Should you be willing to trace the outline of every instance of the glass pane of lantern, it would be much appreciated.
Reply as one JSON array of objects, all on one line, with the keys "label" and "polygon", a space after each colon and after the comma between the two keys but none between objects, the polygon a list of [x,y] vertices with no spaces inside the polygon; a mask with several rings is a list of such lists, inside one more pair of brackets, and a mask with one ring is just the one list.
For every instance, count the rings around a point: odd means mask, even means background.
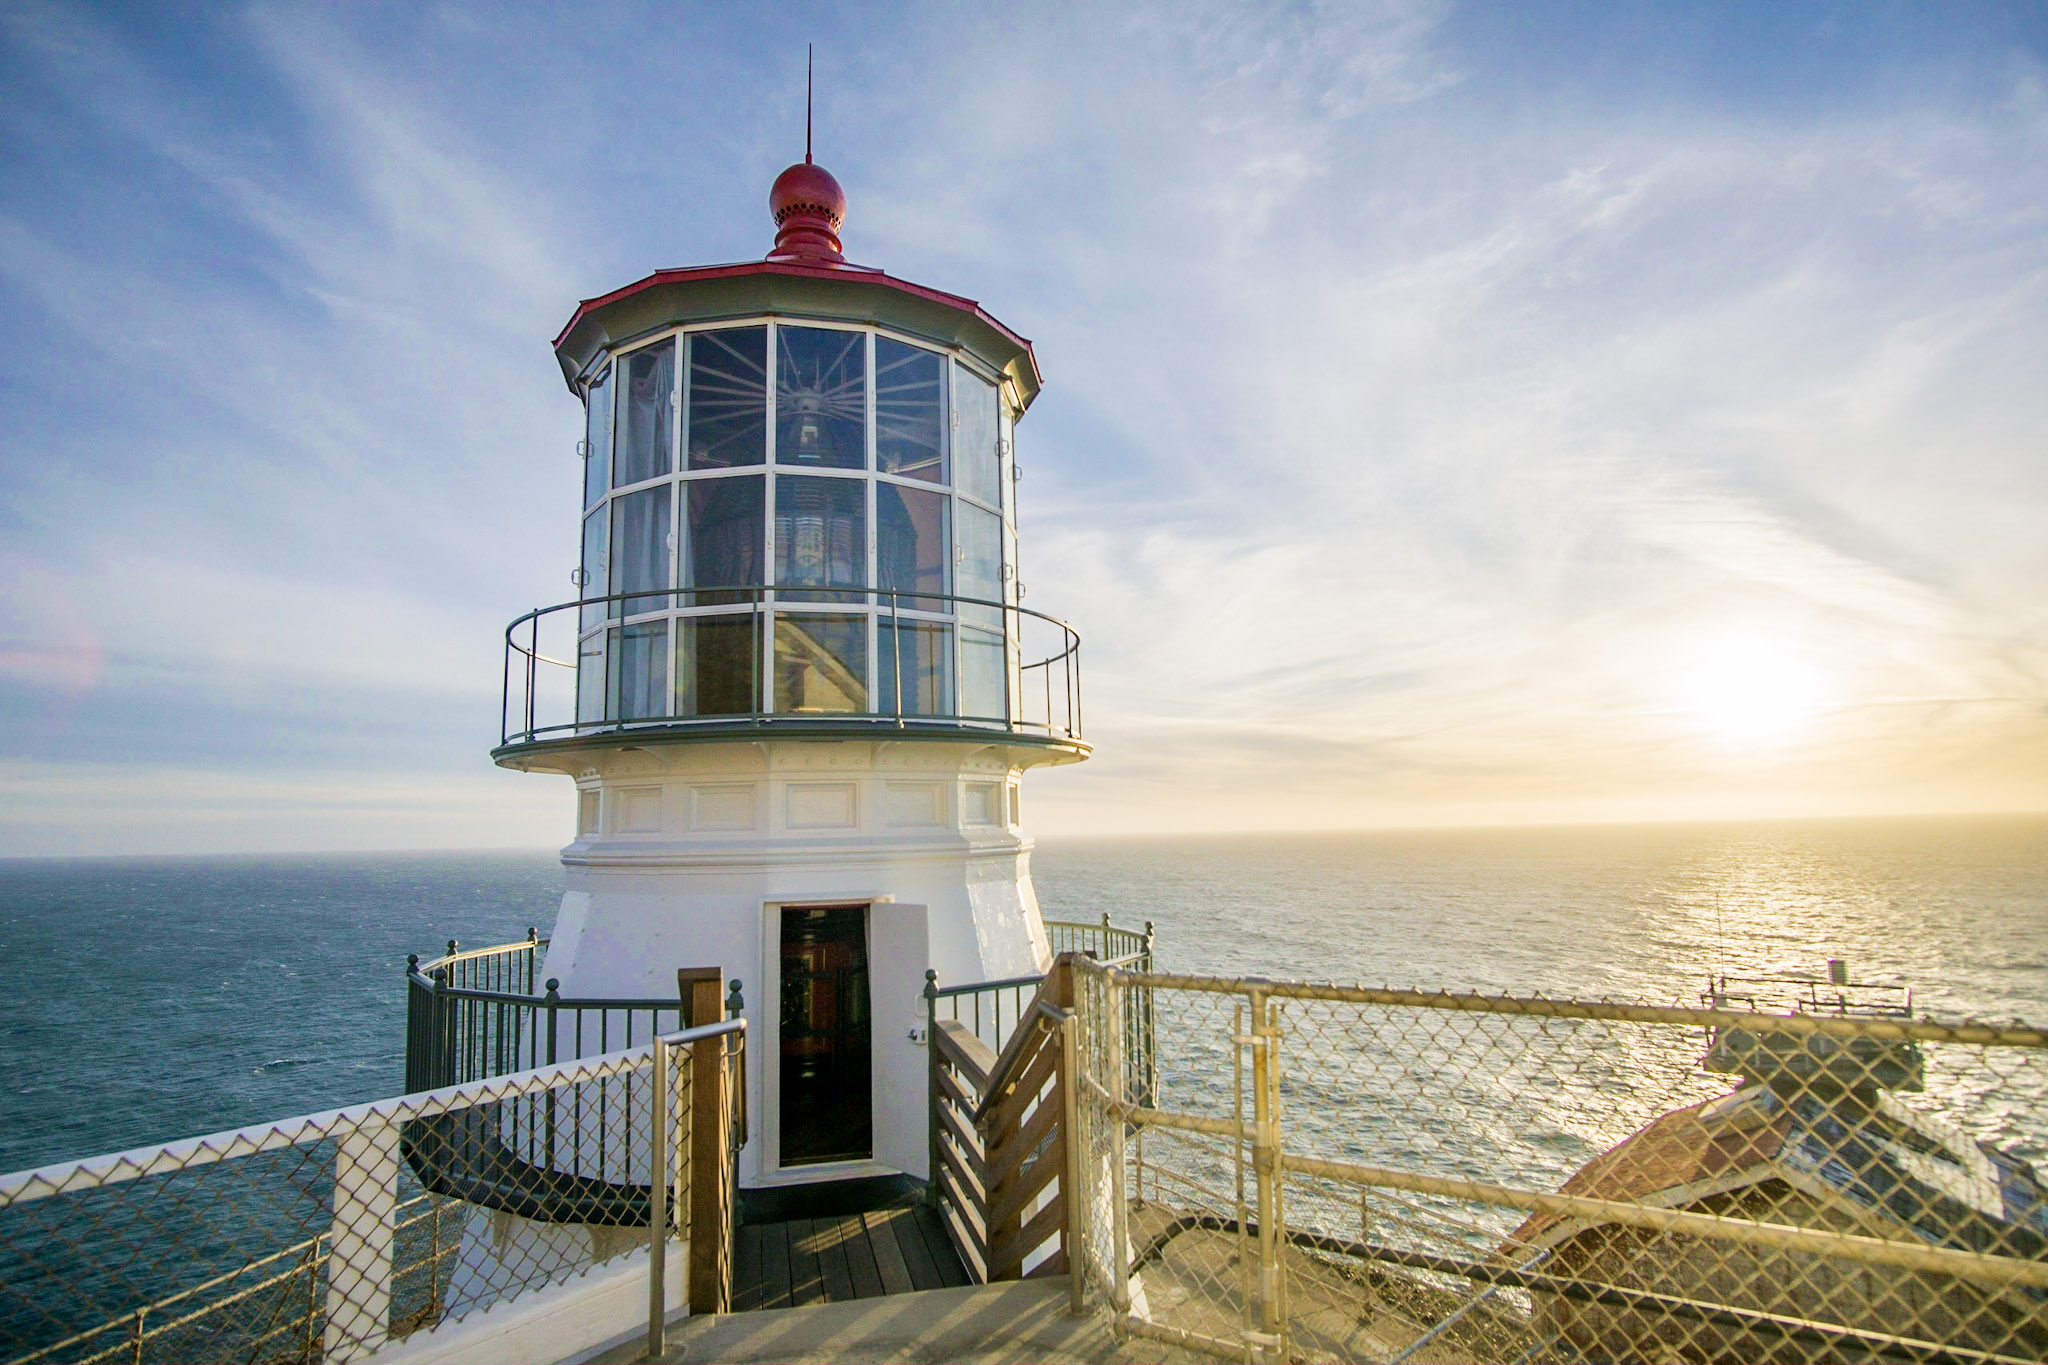
[{"label": "glass pane of lantern", "polygon": [[619,422],[614,451],[614,487],[628,486],[672,472],[673,407],[675,383],[673,340],[637,351],[621,359],[615,367],[623,372],[619,408]]},{"label": "glass pane of lantern", "polygon": [[960,668],[961,713],[963,717],[1007,721],[1004,642],[1000,632],[963,625],[960,632],[961,655]]},{"label": "glass pane of lantern", "polygon": [[[692,481],[688,485],[688,532],[682,568],[682,586],[733,587],[763,584],[765,535],[764,478],[758,475]],[[756,601],[759,594],[711,592],[685,595],[682,606],[699,606]]]},{"label": "glass pane of lantern", "polygon": [[577,666],[577,723],[582,724],[600,723],[605,717],[606,683],[606,632],[599,631],[582,640],[579,646]]},{"label": "glass pane of lantern", "polygon": [[[945,495],[876,481],[876,505],[879,587],[905,592],[946,594],[949,562],[946,530],[948,499]],[[946,611],[947,604],[935,598],[895,598],[895,604],[907,610]]]},{"label": "glass pane of lantern", "polygon": [[[857,589],[866,583],[865,480],[843,478],[777,476],[775,500],[775,580],[776,584]],[[852,605],[862,600],[855,592],[781,595],[787,600],[820,601]]]},{"label": "glass pane of lantern", "polygon": [[[952,628],[946,624],[905,619],[899,622],[886,616],[879,619],[877,673],[879,701],[877,710],[885,714],[943,716],[952,715]],[[899,675],[905,680],[900,712],[897,708],[897,682]]]},{"label": "glass pane of lantern", "polygon": [[667,715],[667,621],[652,621],[610,629],[610,717],[621,721],[659,718]]},{"label": "glass pane of lantern", "polygon": [[853,469],[865,468],[866,333],[781,325],[777,330],[778,362],[776,378],[776,463],[784,465]]},{"label": "glass pane of lantern", "polygon": [[676,667],[678,683],[677,714],[689,716],[743,715],[757,710],[760,614],[752,613],[679,618]]},{"label": "glass pane of lantern", "polygon": [[599,500],[607,490],[611,466],[612,407],[609,368],[592,383],[587,396],[585,480],[584,506],[588,507]]},{"label": "glass pane of lantern", "polygon": [[993,506],[1001,507],[996,387],[963,367],[954,366],[954,471],[957,488]]},{"label": "glass pane of lantern", "polygon": [[863,613],[777,613],[775,623],[775,709],[779,712],[859,713],[867,710],[866,662],[868,617]]},{"label": "glass pane of lantern", "polygon": [[[1000,603],[1007,600],[1003,592],[1002,559],[1003,524],[996,514],[962,501],[958,506],[956,567],[957,591],[960,597]],[[973,606],[963,603],[959,609],[960,619],[1000,630],[1003,617],[999,606]]]},{"label": "glass pane of lantern", "polygon": [[876,466],[883,472],[917,478],[939,484],[948,482],[944,454],[945,401],[944,386],[945,360],[938,354],[884,337],[876,337]]},{"label": "glass pane of lantern", "polygon": [[[614,592],[624,593],[670,587],[670,558],[669,553],[671,486],[664,484],[614,498],[612,563]],[[665,608],[669,603],[666,595],[627,598],[613,613],[629,616]]]},{"label": "glass pane of lantern", "polygon": [[695,333],[689,341],[688,437],[689,466],[692,470],[763,464],[765,460],[767,389],[767,349],[765,326]]},{"label": "glass pane of lantern", "polygon": [[[608,543],[609,503],[602,503],[584,519],[578,595],[580,599],[603,598],[608,592]],[[587,628],[606,618],[610,613],[606,603],[592,602],[581,608],[581,627]]]}]

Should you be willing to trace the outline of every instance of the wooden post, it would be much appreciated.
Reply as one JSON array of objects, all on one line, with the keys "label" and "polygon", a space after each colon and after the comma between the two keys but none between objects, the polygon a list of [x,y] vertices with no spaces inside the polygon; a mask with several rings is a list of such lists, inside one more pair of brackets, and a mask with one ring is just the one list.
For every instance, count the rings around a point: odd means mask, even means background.
[{"label": "wooden post", "polygon": [[725,1052],[728,1034],[692,1043],[691,1120],[689,1305],[693,1315],[730,1312],[731,1286],[731,1185],[727,1139],[730,1126],[730,1102],[726,1086]]},{"label": "wooden post", "polygon": [[725,990],[722,968],[715,967],[680,968],[677,973],[679,994],[683,1003],[684,1027],[699,1027],[722,1021]]},{"label": "wooden post", "polygon": [[[725,1054],[727,1035],[692,1042],[689,1111],[689,1256],[688,1301],[692,1315],[728,1312],[731,1296],[729,1136],[732,1098],[728,1093]],[[721,967],[679,969],[678,982],[690,1028],[723,1020],[726,990]]]}]

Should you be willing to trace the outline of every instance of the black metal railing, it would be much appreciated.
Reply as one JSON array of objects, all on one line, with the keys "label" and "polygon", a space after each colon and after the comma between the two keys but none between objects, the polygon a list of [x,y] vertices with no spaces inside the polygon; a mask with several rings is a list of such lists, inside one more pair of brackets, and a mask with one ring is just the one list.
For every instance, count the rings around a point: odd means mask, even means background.
[{"label": "black metal railing", "polygon": [[[1000,1053],[1043,982],[1043,974],[947,986],[939,983],[935,970],[926,971],[927,1026],[946,1021],[961,1023],[995,1053]],[[1043,921],[1052,953],[1077,952],[1110,966],[1148,972],[1153,969],[1154,926],[1149,920],[1142,931],[1115,927],[1106,913],[1099,922]],[[1135,1057],[1149,1059],[1151,1052],[1149,1014],[1139,1020],[1130,1040]]]},{"label": "black metal railing", "polygon": [[[648,1186],[632,1175],[635,1117],[647,1114],[651,1080],[635,1073],[472,1107],[407,1125],[401,1145],[416,1175],[430,1191],[542,1221],[637,1226],[648,1219]],[[418,1093],[643,1046],[662,1036],[722,1020],[694,1018],[685,996],[647,999],[562,997],[555,978],[534,989],[546,940],[531,928],[525,941],[467,950],[449,939],[446,955],[423,962],[414,954],[407,961],[406,1091]],[[746,1141],[744,1034],[740,1034],[727,1058],[733,1089],[731,1148],[736,1152]],[[734,979],[724,1000],[723,1017],[732,1020],[743,1010],[742,983]]]},{"label": "black metal railing", "polygon": [[[506,627],[501,714],[501,746],[649,729],[718,730],[828,726],[909,730],[970,729],[1065,745],[1080,745],[1083,732],[1078,633],[1064,621],[1011,603],[937,592],[867,588],[742,585],[613,593],[534,609]],[[863,708],[807,708],[775,695],[776,662],[768,656],[777,619],[821,606],[876,625],[872,663],[863,664],[857,692]],[[675,674],[677,623],[728,621],[746,618],[748,651],[731,676],[716,680],[721,697],[685,704]],[[621,684],[620,647],[611,632],[668,622],[655,698],[634,697]],[[1002,641],[1002,696],[990,690],[966,698],[965,635],[978,630]],[[928,627],[951,628],[942,669],[929,673],[914,641]]]},{"label": "black metal railing", "polygon": [[[532,929],[525,941],[464,951],[451,939],[445,956],[423,962],[414,954],[407,962],[406,1090],[410,1093],[484,1079],[645,1044],[657,1036],[717,1020],[690,1020],[688,1004],[681,996],[645,999],[561,997],[557,979],[549,979],[535,992],[540,953],[549,943]],[[727,1000],[728,1017],[740,1010],[742,983],[734,979]]]}]

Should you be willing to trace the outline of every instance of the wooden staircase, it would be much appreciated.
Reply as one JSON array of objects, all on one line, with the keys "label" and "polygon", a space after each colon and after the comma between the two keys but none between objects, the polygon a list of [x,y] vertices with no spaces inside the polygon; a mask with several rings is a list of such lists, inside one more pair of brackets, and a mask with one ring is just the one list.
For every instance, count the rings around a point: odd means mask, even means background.
[{"label": "wooden staircase", "polygon": [[1072,1121],[1075,1066],[1072,954],[1062,954],[1054,963],[999,1057],[960,1022],[936,1021],[931,1030],[931,1189],[945,1226],[972,1278],[981,1283],[1066,1274],[1074,1253],[1077,1172],[1071,1169],[1068,1125]]}]

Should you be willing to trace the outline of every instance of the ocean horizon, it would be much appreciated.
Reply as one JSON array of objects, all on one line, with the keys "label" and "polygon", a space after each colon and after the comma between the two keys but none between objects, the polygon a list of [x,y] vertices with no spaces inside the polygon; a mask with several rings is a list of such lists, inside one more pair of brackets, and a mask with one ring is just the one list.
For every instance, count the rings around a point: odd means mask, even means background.
[{"label": "ocean horizon", "polygon": [[[1846,960],[1857,979],[1910,984],[1917,1009],[1939,1016],[2048,1021],[2048,814],[1174,835],[1054,836],[1039,839],[1032,870],[1045,917],[1157,925],[1160,963],[1172,969],[1451,989],[1695,1002],[1710,972],[1818,971],[1830,956]],[[402,1089],[405,956],[549,932],[563,886],[557,850],[37,857],[0,859],[0,950],[16,967],[16,1007],[0,1026],[1,1170],[13,1170],[396,1094]]]}]

